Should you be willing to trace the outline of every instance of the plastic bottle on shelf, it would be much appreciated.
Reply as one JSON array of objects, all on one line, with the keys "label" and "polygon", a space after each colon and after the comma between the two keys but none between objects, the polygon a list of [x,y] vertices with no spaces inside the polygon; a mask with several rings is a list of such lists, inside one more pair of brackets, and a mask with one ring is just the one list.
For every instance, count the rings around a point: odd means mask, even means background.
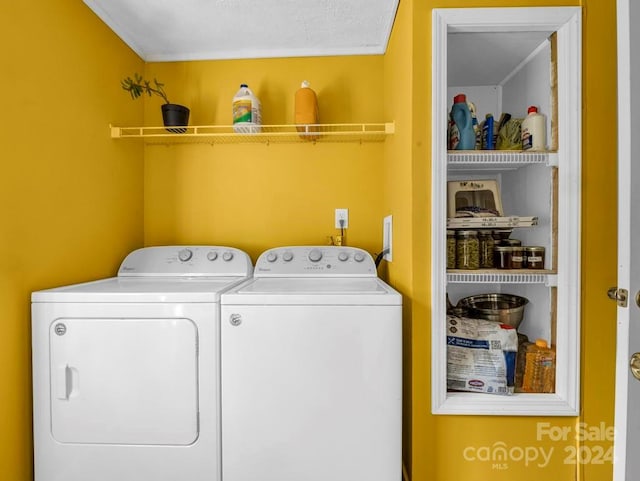
[{"label": "plastic bottle on shelf", "polygon": [[539,113],[537,107],[531,105],[528,109],[528,114],[522,122],[521,131],[523,150],[540,151],[546,150],[546,119],[544,115]]},{"label": "plastic bottle on shelf", "polygon": [[240,88],[233,98],[232,104],[233,122],[234,131],[238,133],[259,133],[261,130],[262,117],[261,110],[261,103],[249,88],[247,84],[241,84]]},{"label": "plastic bottle on shelf", "polygon": [[313,124],[318,124],[319,117],[319,113],[316,93],[310,86],[309,82],[305,80],[295,94],[294,121],[297,126],[297,131],[300,132],[300,137],[309,140],[316,140],[319,135],[310,134],[310,132],[317,132],[319,128]]},{"label": "plastic bottle on shelf", "polygon": [[485,120],[482,124],[482,150],[495,150],[495,146],[494,142],[495,136],[494,131],[495,125],[494,118],[492,114],[486,114]]},{"label": "plastic bottle on shelf", "polygon": [[525,355],[525,366],[522,384],[522,391],[530,393],[551,393],[555,392],[555,379],[556,357],[555,349],[549,347],[544,339],[537,339],[534,344],[528,346]]},{"label": "plastic bottle on shelf", "polygon": [[472,120],[472,124],[475,135],[475,150],[481,150],[482,134],[476,113],[477,111],[475,104],[467,100],[467,104],[471,114]]},{"label": "plastic bottle on shelf", "polygon": [[452,150],[475,150],[476,138],[474,129],[472,116],[467,103],[465,94],[459,94],[454,97],[454,103],[450,112],[449,133],[449,148]]}]

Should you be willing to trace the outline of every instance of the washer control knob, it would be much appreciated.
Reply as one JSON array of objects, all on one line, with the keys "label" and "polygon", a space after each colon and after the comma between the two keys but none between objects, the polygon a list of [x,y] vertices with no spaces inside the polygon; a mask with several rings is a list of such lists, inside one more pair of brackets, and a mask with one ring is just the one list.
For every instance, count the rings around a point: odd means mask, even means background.
[{"label": "washer control knob", "polygon": [[311,262],[317,262],[321,260],[322,258],[322,252],[318,249],[314,248],[309,252],[308,257]]},{"label": "washer control knob", "polygon": [[209,251],[207,254],[207,259],[210,261],[215,261],[218,257],[218,253],[215,251]]},{"label": "washer control knob", "polygon": [[180,261],[184,262],[188,261],[192,258],[193,254],[191,250],[187,249],[183,249],[178,252],[178,257]]},{"label": "washer control knob", "polygon": [[285,262],[289,262],[294,259],[292,258],[294,257],[292,252],[288,251],[287,251],[285,252],[284,252],[282,257]]},{"label": "washer control knob", "polygon": [[229,251],[225,251],[222,256],[223,260],[229,262],[227,261],[231,261],[233,258],[233,252]]},{"label": "washer control knob", "polygon": [[346,252],[343,251],[338,254],[338,259],[343,262],[348,260],[348,256],[349,257],[347,252]]},{"label": "washer control knob", "polygon": [[271,263],[275,262],[277,259],[277,254],[273,252],[269,252],[266,257],[267,261]]},{"label": "washer control knob", "polygon": [[354,259],[356,262],[360,262],[364,261],[365,257],[363,253],[358,252],[354,254]]}]

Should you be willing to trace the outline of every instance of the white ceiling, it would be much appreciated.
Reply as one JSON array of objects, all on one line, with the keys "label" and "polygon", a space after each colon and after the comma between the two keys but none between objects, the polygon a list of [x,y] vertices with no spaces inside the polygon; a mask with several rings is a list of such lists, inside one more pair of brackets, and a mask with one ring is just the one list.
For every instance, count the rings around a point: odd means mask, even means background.
[{"label": "white ceiling", "polygon": [[109,27],[145,61],[169,61],[343,55],[383,54],[387,46],[399,0],[83,0]]},{"label": "white ceiling", "polygon": [[500,85],[515,69],[521,63],[549,38],[552,32],[548,31],[528,31],[526,32],[483,32],[449,33],[447,43],[448,64],[447,79],[449,86],[465,86]]}]

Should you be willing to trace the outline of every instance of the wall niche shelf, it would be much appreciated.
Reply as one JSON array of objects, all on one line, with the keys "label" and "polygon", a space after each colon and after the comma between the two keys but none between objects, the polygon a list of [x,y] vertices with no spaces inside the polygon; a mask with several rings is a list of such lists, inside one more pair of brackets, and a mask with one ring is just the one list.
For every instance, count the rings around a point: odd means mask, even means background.
[{"label": "wall niche shelf", "polygon": [[502,171],[509,170],[514,170],[531,165],[558,166],[558,152],[500,151],[496,150],[482,151],[477,151],[448,151],[447,156],[447,166],[449,171],[462,170],[466,171],[473,170],[481,170],[485,171],[498,170]]},{"label": "wall niche shelf", "polygon": [[550,287],[557,286],[557,278],[556,271],[552,270],[510,270],[508,272],[486,269],[469,272],[460,270],[447,270],[447,274],[446,279],[448,283],[490,284],[500,283],[509,284],[541,284]]},{"label": "wall niche shelf", "polygon": [[198,126],[188,126],[183,133],[173,133],[168,131],[163,127],[123,127],[110,125],[111,137],[115,139],[143,139],[146,144],[169,144],[192,143],[226,144],[247,143],[304,143],[369,142],[383,142],[387,136],[395,132],[395,122],[381,123],[318,124],[301,126],[306,130],[299,132],[296,125],[262,125],[260,131],[255,133],[235,133],[232,125],[216,126],[212,125]]},{"label": "wall niche shelf", "polygon": [[532,216],[509,216],[505,217],[456,217],[447,219],[447,229],[484,229],[488,228],[509,229],[517,227],[530,227],[538,225],[538,217]]}]

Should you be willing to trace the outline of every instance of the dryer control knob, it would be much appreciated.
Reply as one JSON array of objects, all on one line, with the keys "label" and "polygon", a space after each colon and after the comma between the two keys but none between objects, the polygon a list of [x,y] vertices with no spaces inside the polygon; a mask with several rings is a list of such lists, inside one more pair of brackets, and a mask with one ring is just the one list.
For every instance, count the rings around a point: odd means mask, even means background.
[{"label": "dryer control knob", "polygon": [[231,261],[233,258],[233,252],[229,251],[225,251],[222,256],[223,260],[229,262],[227,261]]},{"label": "dryer control knob", "polygon": [[277,254],[273,252],[269,252],[266,257],[267,261],[270,262],[275,262],[277,259]]},{"label": "dryer control knob", "polygon": [[364,261],[365,257],[362,253],[358,252],[354,254],[354,259],[356,262],[360,262]]},{"label": "dryer control knob", "polygon": [[287,251],[285,252],[284,252],[282,257],[285,262],[290,262],[293,258],[294,257],[292,252],[288,251]]},{"label": "dryer control knob", "polygon": [[347,253],[343,251],[338,254],[338,259],[343,262],[348,260],[348,256],[349,257]]},{"label": "dryer control knob", "polygon": [[210,261],[214,261],[217,259],[218,255],[219,254],[215,251],[211,251],[207,253],[207,259]]},{"label": "dryer control knob", "polygon": [[318,249],[313,249],[309,252],[308,257],[311,262],[317,262],[321,260],[322,258],[322,252]]},{"label": "dryer control knob", "polygon": [[187,249],[183,249],[178,252],[178,257],[180,261],[184,262],[188,261],[192,258],[193,254],[191,250]]}]

